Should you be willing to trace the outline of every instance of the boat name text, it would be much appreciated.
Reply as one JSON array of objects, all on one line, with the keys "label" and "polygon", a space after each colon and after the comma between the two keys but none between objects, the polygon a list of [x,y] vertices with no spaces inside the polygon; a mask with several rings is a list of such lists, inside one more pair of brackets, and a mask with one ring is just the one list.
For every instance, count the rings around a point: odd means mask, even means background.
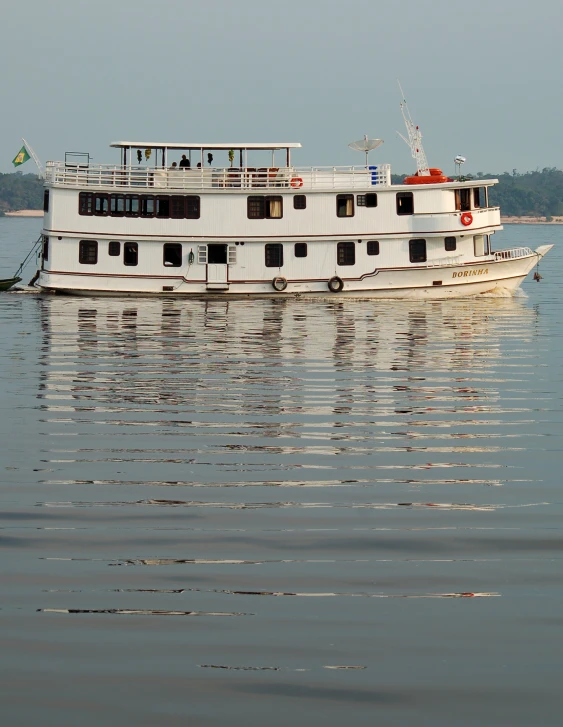
[{"label": "boat name text", "polygon": [[488,268],[482,268],[480,269],[474,269],[456,272],[453,272],[452,275],[453,278],[460,277],[464,277],[480,275],[488,274]]}]

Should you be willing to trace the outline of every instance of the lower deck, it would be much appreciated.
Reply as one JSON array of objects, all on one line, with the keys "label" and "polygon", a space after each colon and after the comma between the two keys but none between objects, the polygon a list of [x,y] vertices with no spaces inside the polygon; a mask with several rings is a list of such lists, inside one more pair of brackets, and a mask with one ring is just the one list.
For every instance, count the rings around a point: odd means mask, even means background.
[{"label": "lower deck", "polygon": [[142,241],[52,239],[45,236],[42,269],[38,284],[44,289],[76,294],[159,295],[265,295],[313,293],[317,294],[374,295],[381,297],[455,297],[486,292],[498,285],[511,289],[517,287],[539,258],[539,253],[526,248],[491,252],[489,235],[466,235],[457,237],[401,240],[384,240],[271,242],[197,243]]}]

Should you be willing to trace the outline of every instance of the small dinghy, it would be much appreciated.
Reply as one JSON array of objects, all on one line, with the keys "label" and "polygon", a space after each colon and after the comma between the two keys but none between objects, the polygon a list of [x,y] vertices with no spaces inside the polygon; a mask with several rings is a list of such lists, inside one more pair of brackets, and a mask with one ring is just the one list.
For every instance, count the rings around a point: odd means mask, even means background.
[{"label": "small dinghy", "polygon": [[14,278],[6,279],[0,279],[0,291],[6,291],[8,290],[17,283],[21,281],[21,277],[12,277]]}]

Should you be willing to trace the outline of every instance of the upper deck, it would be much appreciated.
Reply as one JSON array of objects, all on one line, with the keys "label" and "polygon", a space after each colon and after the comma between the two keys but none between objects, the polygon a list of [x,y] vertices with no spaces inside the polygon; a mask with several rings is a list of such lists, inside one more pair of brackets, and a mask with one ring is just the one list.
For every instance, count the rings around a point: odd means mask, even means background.
[{"label": "upper deck", "polygon": [[[50,186],[67,188],[138,193],[144,190],[159,193],[167,191],[233,193],[254,191],[260,193],[268,190],[296,192],[327,191],[368,191],[377,188],[391,187],[391,166],[387,164],[372,164],[357,166],[332,166],[304,167],[291,165],[291,151],[302,147],[300,143],[288,142],[264,143],[195,143],[114,141],[110,146],[120,150],[121,159],[119,165],[94,165],[80,161],[75,163],[51,161],[46,164],[45,183]],[[425,189],[448,186],[474,186],[474,182],[451,181],[424,185]],[[231,166],[213,166],[214,156],[227,157]],[[249,155],[254,158],[259,154],[262,167],[249,164]],[[481,187],[495,184],[497,180],[478,180]],[[185,152],[178,165],[179,152]],[[281,154],[283,167],[278,161]]]},{"label": "upper deck", "polygon": [[376,186],[391,186],[391,167],[387,164],[372,165],[368,168],[352,166],[334,167],[235,167],[175,168],[139,166],[95,165],[79,165],[60,162],[47,162],[45,180],[48,185],[78,188],[115,188],[123,191],[126,187],[138,191],[142,188],[185,191],[240,191],[272,189],[303,190],[324,190],[339,189],[368,190]]}]

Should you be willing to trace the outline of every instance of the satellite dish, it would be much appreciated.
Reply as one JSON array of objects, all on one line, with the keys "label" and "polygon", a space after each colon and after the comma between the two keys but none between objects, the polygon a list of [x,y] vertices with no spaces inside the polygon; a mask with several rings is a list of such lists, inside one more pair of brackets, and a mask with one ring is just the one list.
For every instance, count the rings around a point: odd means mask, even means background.
[{"label": "satellite dish", "polygon": [[366,156],[366,166],[368,166],[368,156],[370,151],[378,147],[383,143],[383,139],[369,139],[366,134],[362,140],[355,141],[347,145],[352,149],[357,151],[361,151],[365,152]]}]

